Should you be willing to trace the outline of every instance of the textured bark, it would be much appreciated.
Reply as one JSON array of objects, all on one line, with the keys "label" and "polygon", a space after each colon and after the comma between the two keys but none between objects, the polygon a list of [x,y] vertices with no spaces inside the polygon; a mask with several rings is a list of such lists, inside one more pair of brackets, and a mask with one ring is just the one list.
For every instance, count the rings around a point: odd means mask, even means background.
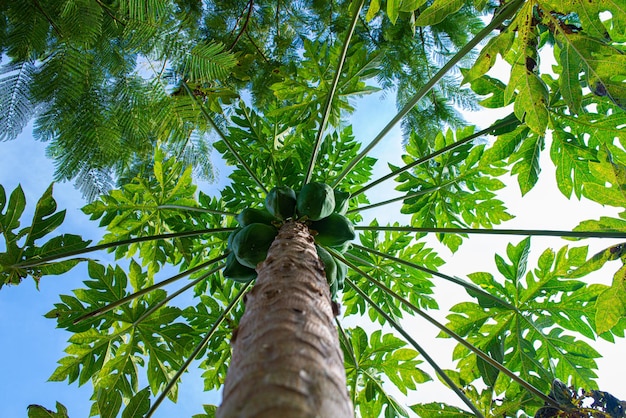
[{"label": "textured bark", "polygon": [[246,297],[246,309],[232,342],[232,358],[224,386],[223,400],[216,416],[220,418],[277,418],[342,418],[353,417],[353,409],[347,392],[343,359],[333,318],[329,288],[311,236],[306,226],[296,222],[288,222],[280,230],[268,253],[268,258],[257,266],[258,276],[255,286]]}]

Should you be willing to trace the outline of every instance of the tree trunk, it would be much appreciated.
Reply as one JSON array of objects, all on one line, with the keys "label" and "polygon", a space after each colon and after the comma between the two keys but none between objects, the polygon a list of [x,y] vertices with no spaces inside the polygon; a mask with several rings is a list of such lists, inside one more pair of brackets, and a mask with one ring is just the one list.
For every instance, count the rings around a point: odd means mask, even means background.
[{"label": "tree trunk", "polygon": [[216,414],[217,418],[259,418],[263,417],[300,418],[346,418],[354,416],[346,385],[343,357],[334,323],[329,290],[322,264],[317,255],[312,237],[304,224],[290,221],[282,227],[268,252],[267,259],[257,266],[258,276],[255,286],[246,296],[246,309],[232,342],[232,359],[225,383],[222,403]]}]

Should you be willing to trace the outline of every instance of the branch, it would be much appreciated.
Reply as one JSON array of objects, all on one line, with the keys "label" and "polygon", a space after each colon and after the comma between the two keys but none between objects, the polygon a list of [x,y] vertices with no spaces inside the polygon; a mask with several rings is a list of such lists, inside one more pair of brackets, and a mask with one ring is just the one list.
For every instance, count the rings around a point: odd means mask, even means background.
[{"label": "branch", "polygon": [[243,25],[232,44],[230,45],[229,50],[232,50],[234,47],[238,42],[240,38],[245,31],[249,22],[254,3],[254,1],[250,0],[248,4],[248,11]]},{"label": "branch", "polygon": [[193,273],[203,269],[227,257],[227,253],[219,256],[185,271],[171,277],[163,281],[147,287],[127,296],[88,313],[74,320],[73,323],[75,325],[87,319],[93,318],[101,315],[121,305],[145,294],[174,282]]},{"label": "branch", "polygon": [[[468,291],[477,293],[491,300],[508,309],[518,311],[517,308],[506,301],[469,282],[467,282],[459,278],[450,276],[428,268],[390,255],[379,251],[356,244],[352,244],[354,248],[371,253],[377,256],[382,257],[395,262],[435,276],[464,287]],[[369,264],[366,261],[359,258],[359,261]],[[352,257],[356,258],[353,254],[348,254]]]},{"label": "branch", "polygon": [[473,140],[481,136],[494,133],[504,128],[520,123],[518,119],[512,113],[510,115],[496,122],[492,125],[482,130],[457,141],[430,154],[400,168],[362,187],[362,188],[351,194],[351,198],[359,195],[373,187],[399,174],[409,170],[442,154],[452,150]]},{"label": "branch", "polygon": [[365,0],[360,0],[356,7],[355,7],[350,26],[346,35],[335,75],[329,90],[326,102],[324,106],[324,113],[315,140],[309,164],[306,175],[305,174],[304,184],[308,183],[311,180],[313,169],[314,168],[321,143],[331,111],[331,106],[334,95],[335,95],[349,46],[361,10]]},{"label": "branch", "polygon": [[485,229],[463,228],[426,228],[403,226],[394,227],[392,226],[354,226],[355,230],[379,231],[414,232],[418,233],[469,234],[504,235],[537,236],[549,236],[567,238],[599,238],[626,239],[626,232],[608,231],[575,231],[553,230],[532,230],[510,229]]},{"label": "branch", "polygon": [[474,413],[477,417],[484,418],[483,415],[466,396],[462,391],[428,354],[402,327],[385,312],[363,291],[354,284],[350,279],[346,278],[345,280],[348,285],[382,316],[385,318],[386,322],[399,332],[424,358],[435,370],[435,371],[459,397]]},{"label": "branch", "polygon": [[43,257],[39,259],[34,259],[26,260],[26,264],[19,264],[7,267],[25,269],[35,267],[51,261],[55,261],[64,258],[70,257],[100,250],[111,248],[118,246],[127,245],[148,241],[175,238],[181,238],[215,233],[228,232],[232,232],[235,228],[229,227],[227,228],[215,228],[166,234],[162,234],[144,237],[138,237],[124,240],[101,244],[81,249],[53,255],[48,257]]},{"label": "branch", "polygon": [[363,151],[354,158],[339,175],[335,180],[331,187],[335,188],[360,161],[381,141],[402,118],[425,96],[440,79],[466,55],[504,21],[514,14],[524,2],[524,0],[514,0],[506,5],[501,13],[495,16],[493,20],[447,62],[413,97],[363,150]]},{"label": "branch", "polygon": [[242,166],[248,174],[266,194],[269,193],[267,189],[244,159],[243,159],[239,153],[233,146],[225,134],[217,125],[213,119],[192,91],[186,82],[182,79],[182,84],[189,95],[199,107],[202,114],[223,141],[228,149]]},{"label": "branch", "polygon": [[[404,298],[396,293],[381,282],[375,279],[361,270],[354,264],[345,259],[341,254],[331,249],[331,253],[338,259],[347,265],[360,275],[378,287],[390,296],[399,301],[413,312],[417,314],[448,335],[466,348],[473,352],[480,358],[503,373],[548,404],[557,407],[559,407],[555,400],[550,398],[531,384],[518,376],[510,370],[470,343],[453,331],[445,326]],[[356,291],[357,287],[349,279],[345,279]],[[369,299],[365,293],[359,289],[358,293],[363,297]]]}]

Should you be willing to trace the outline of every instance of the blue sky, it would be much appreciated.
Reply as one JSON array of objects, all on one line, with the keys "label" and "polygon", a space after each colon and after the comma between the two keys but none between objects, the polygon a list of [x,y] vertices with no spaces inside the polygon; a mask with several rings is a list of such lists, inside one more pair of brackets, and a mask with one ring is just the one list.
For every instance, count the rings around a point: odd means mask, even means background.
[{"label": "blue sky", "polygon": [[[92,388],[89,383],[79,388],[76,383],[69,385],[65,382],[46,382],[57,366],[57,360],[64,356],[63,351],[71,334],[56,327],[56,322],[43,317],[59,299],[58,294],[70,294],[72,290],[82,286],[82,281],[87,278],[86,265],[79,265],[67,274],[60,276],[47,276],[42,279],[39,292],[30,277],[17,286],[5,286],[0,291],[0,334],[2,338],[0,345],[0,390],[3,400],[0,404],[0,418],[25,417],[28,404],[39,404],[55,411],[56,400],[67,406],[70,417],[88,417]],[[30,221],[36,202],[50,184],[54,168],[52,161],[45,157],[45,144],[34,141],[30,136],[30,128],[14,141],[0,143],[0,182],[8,195],[20,183],[26,195],[27,207],[23,218],[23,227]],[[77,233],[87,239],[97,240],[102,234],[95,222],[91,222],[79,209],[84,203],[79,192],[69,183],[55,184],[53,195],[60,209],[67,209],[65,223],[56,231]],[[165,400],[155,417],[188,416],[202,412],[202,403],[218,403],[218,396],[202,393],[203,384],[198,372],[184,375],[179,404]],[[104,263],[113,263],[113,258],[106,253],[99,253],[94,256]]]},{"label": "blue sky", "polygon": [[[46,382],[62,356],[69,334],[54,327],[56,322],[42,317],[58,300],[58,295],[79,287],[86,274],[84,266],[79,266],[66,275],[43,277],[39,292],[30,278],[18,286],[4,287],[0,292],[0,333],[2,340],[0,347],[0,374],[3,378],[0,388],[4,401],[0,403],[0,417],[25,417],[27,405],[34,403],[53,409],[56,401],[63,403],[73,418],[89,416],[91,388],[89,383],[80,388],[75,384]],[[546,150],[544,154],[544,171],[538,187],[532,191],[523,202],[519,201],[519,191],[514,183],[504,193],[506,200],[511,201],[510,208],[519,217],[508,226],[523,228],[570,229],[581,220],[616,212],[587,202],[569,202],[555,190],[554,177]],[[27,212],[23,218],[28,223],[35,204],[52,179],[53,163],[45,157],[45,145],[32,140],[29,129],[18,140],[0,143],[0,181],[8,195],[20,182],[26,194]],[[453,256],[444,248],[436,248],[449,263],[441,269],[448,274],[463,276],[469,272],[493,270],[493,255],[495,251],[502,253],[507,242],[519,242],[521,237],[501,238],[484,237],[474,239]],[[55,184],[54,195],[59,207],[67,209],[66,221],[59,231],[79,233],[85,238],[97,240],[102,232],[78,209],[84,202],[70,183]],[[201,412],[201,404],[220,402],[216,395],[202,393],[202,382],[197,372],[184,375],[178,405],[165,401],[155,417],[189,416]],[[371,140],[396,111],[391,103],[373,97],[360,104],[354,125],[356,137],[365,142]],[[622,379],[626,369],[620,354],[626,346],[626,341],[618,341],[617,345],[602,344],[598,351],[614,353],[600,362],[601,388],[623,398]],[[373,152],[381,161],[399,164],[402,151],[399,132],[396,128]],[[437,382],[419,388],[411,403],[450,399],[442,385]],[[425,331],[421,328],[419,334],[428,336],[426,347],[435,347],[434,351],[445,353],[441,360],[451,368],[449,341],[435,341],[436,330]],[[369,195],[372,201],[386,200],[393,192],[393,181],[373,189]],[[556,239],[533,239],[536,257],[548,246],[558,249],[567,242]],[[464,292],[451,287],[446,294],[449,300],[441,302],[444,307],[464,296]],[[386,208],[367,215],[377,217],[382,222],[395,220],[388,215],[394,212]],[[608,284],[616,267],[611,266],[597,279]],[[385,163],[378,165],[376,177],[388,173]],[[217,186],[203,185],[202,190],[207,193],[215,192]],[[113,261],[106,253],[100,253],[99,260],[108,263]],[[596,241],[593,245],[597,251],[610,243]],[[448,312],[444,309],[439,314],[440,319]],[[486,126],[490,121],[483,121],[481,125]]]}]

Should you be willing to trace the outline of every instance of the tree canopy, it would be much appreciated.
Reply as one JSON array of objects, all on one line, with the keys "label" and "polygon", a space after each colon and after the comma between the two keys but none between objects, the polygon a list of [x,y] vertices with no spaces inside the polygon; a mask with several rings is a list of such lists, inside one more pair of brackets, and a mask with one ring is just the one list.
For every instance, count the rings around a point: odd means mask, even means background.
[{"label": "tree canopy", "polygon": [[[93,415],[150,416],[166,396],[176,401],[178,378],[198,358],[206,391],[222,387],[230,358],[229,342],[244,308],[241,299],[250,286],[223,278],[229,235],[238,226],[235,216],[246,208],[261,208],[268,190],[282,184],[297,190],[313,180],[350,194],[347,215],[359,236],[349,247],[331,253],[349,268],[344,287],[337,295],[343,309],[337,324],[351,397],[358,416],[593,416],[624,416],[624,403],[597,386],[596,339],[611,341],[624,336],[626,307],[623,279],[625,254],[623,244],[611,244],[595,255],[584,242],[540,249],[535,263],[529,256],[532,236],[626,239],[626,213],[583,220],[571,231],[504,229],[516,210],[500,197],[507,174],[514,177],[523,196],[538,183],[545,147],[556,170],[556,185],[565,197],[625,208],[626,8],[622,2],[442,0],[297,2],[253,1],[42,1],[1,3],[0,40],[4,61],[0,81],[0,139],[11,140],[34,118],[36,138],[48,142],[48,153],[57,166],[56,180],[74,179],[89,200],[82,211],[106,230],[103,241],[95,245],[76,234],[53,235],[64,219],[49,188],[37,203],[31,222],[21,219],[27,203],[21,187],[10,192],[0,187],[0,226],[5,242],[0,258],[0,286],[65,273],[82,261],[88,263],[89,278],[71,295],[63,295],[47,315],[74,335],[50,380],[93,384]],[[471,234],[523,235],[494,257],[496,272],[469,272],[465,279],[446,274],[445,254],[471,244]],[[374,138],[355,138],[351,116],[361,97],[379,91],[395,95],[398,112]],[[418,316],[458,343],[453,352],[455,370],[441,370],[405,319]],[[388,174],[375,177],[373,151],[397,124],[403,128],[403,166],[388,164]],[[461,407],[438,402],[405,404],[399,398],[438,376],[459,397]],[[443,324],[428,313],[439,308],[436,279],[459,285],[468,296],[452,307]],[[213,196],[198,190],[195,181],[211,179],[217,155],[233,168],[229,184]],[[463,120],[458,108],[511,113],[485,128]],[[402,204],[393,223],[364,222],[366,210]],[[88,255],[95,250],[111,250],[120,264],[103,266]],[[375,187],[395,181],[396,198],[381,201]],[[613,283],[599,283],[588,276],[603,267],[614,271]],[[181,307],[174,298],[186,290],[194,293],[194,303]],[[68,415],[60,403],[56,413],[33,405],[28,414]],[[161,288],[184,278],[191,279],[175,292]],[[215,407],[206,405],[204,416],[213,416]]]}]

